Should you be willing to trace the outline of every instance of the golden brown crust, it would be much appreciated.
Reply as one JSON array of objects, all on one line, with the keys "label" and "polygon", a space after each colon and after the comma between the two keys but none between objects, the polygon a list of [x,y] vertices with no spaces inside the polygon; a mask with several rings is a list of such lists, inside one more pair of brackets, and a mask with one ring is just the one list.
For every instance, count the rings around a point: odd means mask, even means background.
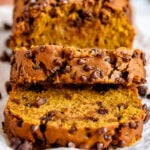
[{"label": "golden brown crust", "polygon": [[145,60],[144,55],[142,51],[138,50],[129,50],[125,48],[119,48],[114,51],[98,49],[99,48],[91,49],[79,49],[71,47],[65,47],[53,45],[49,45],[45,46],[39,46],[33,47],[29,49],[23,48],[15,51],[12,58],[11,81],[13,85],[17,85],[21,84],[24,85],[25,83],[34,84],[32,83],[51,84],[94,84],[98,83],[105,84],[122,84],[127,85],[136,84],[140,84],[145,82],[145,68],[144,70]]},{"label": "golden brown crust", "polygon": [[[35,2],[18,0],[16,0],[15,3],[13,22],[13,27],[10,45],[11,48],[25,46],[37,45],[48,44],[53,44],[74,46],[82,48],[90,47],[111,48],[116,48],[122,46],[129,47],[131,48],[134,36],[134,32],[133,28],[131,24],[131,16],[132,16],[130,4],[128,0],[120,1],[122,0],[77,0],[79,1],[74,0],[56,1],[57,0],[49,1],[39,0]],[[122,39],[119,38],[122,37]]]},{"label": "golden brown crust", "polygon": [[[8,134],[9,138],[17,137],[23,140],[27,140],[39,146],[39,149],[59,146],[68,147],[72,145],[77,148],[90,149],[94,148],[99,150],[100,149],[108,148],[110,146],[123,147],[128,146],[134,143],[141,138],[141,136],[143,125],[143,121],[145,117],[145,113],[142,107],[141,100],[138,99],[137,94],[137,89],[133,86],[124,90],[123,88],[111,89],[110,87],[108,91],[98,91],[101,93],[95,93],[91,90],[87,90],[83,91],[78,89],[78,92],[73,96],[66,93],[67,92],[75,93],[74,90],[68,89],[67,90],[59,88],[59,90],[52,88],[47,91],[42,92],[38,93],[23,89],[24,90],[18,90],[12,92],[4,113],[5,117],[4,131]],[[38,106],[34,104],[34,100],[47,94],[45,93],[50,93],[46,96],[47,101]],[[64,100],[58,99],[52,100],[48,99],[52,96],[63,98],[64,93],[66,95]],[[105,99],[100,99],[107,95],[108,106],[103,103],[106,103]],[[80,112],[84,106],[88,110],[83,109],[83,111],[90,112],[84,116],[85,112]],[[86,99],[85,97],[91,94],[94,98],[92,99]],[[115,95],[119,93],[122,98],[116,97],[112,97],[113,93]],[[75,101],[76,105],[80,105],[82,108],[77,108],[76,106],[72,105]],[[110,108],[111,102],[112,100],[114,109]],[[63,101],[67,105],[58,104]],[[85,98],[80,100],[80,96]],[[99,111],[95,110],[98,106]],[[61,112],[57,113],[59,109]],[[109,112],[112,109],[114,111]],[[86,117],[83,119],[82,116]],[[18,99],[20,97],[23,99]],[[50,106],[55,106],[55,108]],[[106,123],[101,123],[104,121]],[[54,91],[55,96],[53,94]],[[55,104],[53,102],[56,101]],[[106,120],[103,118],[107,118]],[[98,97],[94,96],[97,95]],[[49,102],[53,101],[52,103]]]}]

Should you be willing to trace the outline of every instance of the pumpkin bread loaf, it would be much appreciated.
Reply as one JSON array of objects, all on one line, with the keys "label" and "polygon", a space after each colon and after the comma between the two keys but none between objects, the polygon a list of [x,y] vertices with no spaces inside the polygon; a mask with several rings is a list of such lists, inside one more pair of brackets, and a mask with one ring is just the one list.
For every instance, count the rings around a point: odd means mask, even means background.
[{"label": "pumpkin bread loaf", "polygon": [[44,148],[59,147],[74,147],[86,149],[93,149],[91,148],[102,149],[107,148],[111,146],[116,147],[121,147],[128,146],[134,143],[140,139],[143,126],[143,122],[145,118],[145,111],[142,107],[141,100],[138,99],[137,90],[134,86],[126,88],[122,87],[112,86],[104,86],[96,85],[93,87],[74,87],[53,87],[46,90],[45,91],[41,90],[41,86],[39,89],[33,87],[29,89],[27,89],[20,87],[15,90],[11,92],[4,114],[5,116],[4,131],[8,134],[9,138],[19,138],[22,142],[26,140],[33,143],[34,147],[41,150]]},{"label": "pumpkin bread loaf", "polygon": [[133,28],[131,24],[132,13],[130,4],[128,0],[38,0],[34,1],[28,0],[15,0],[15,4],[13,20],[13,28],[10,43],[10,48],[26,46],[27,47],[33,45],[53,44],[58,45],[73,46],[81,48],[90,48],[94,47],[107,48],[113,49],[122,46],[131,48],[134,36],[134,32]]},{"label": "pumpkin bread loaf", "polygon": [[140,84],[145,82],[145,71],[144,67],[145,63],[144,53],[139,50],[130,50],[126,48],[119,48],[115,50],[108,50],[95,48],[89,49],[80,49],[71,47],[67,47],[52,45],[45,45],[43,46],[34,46],[28,49],[24,48],[16,49],[11,59],[12,64],[11,75],[11,80],[12,84],[16,86],[20,84],[25,85],[25,83],[30,83],[28,84],[36,83],[48,85],[55,84],[94,84],[98,83],[107,84],[122,84],[127,85],[136,84]]}]

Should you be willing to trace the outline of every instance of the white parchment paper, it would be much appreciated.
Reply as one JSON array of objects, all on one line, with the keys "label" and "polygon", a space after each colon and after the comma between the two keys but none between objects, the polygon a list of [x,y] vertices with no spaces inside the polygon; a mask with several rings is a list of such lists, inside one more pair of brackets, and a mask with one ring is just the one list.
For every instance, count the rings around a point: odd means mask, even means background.
[{"label": "white parchment paper", "polygon": [[[136,31],[136,37],[134,43],[134,48],[138,48],[142,50],[146,53],[147,64],[146,68],[147,72],[147,86],[149,87],[149,91],[147,92],[150,92],[150,1],[148,0],[131,0],[133,8],[133,18],[134,24]],[[9,80],[10,65],[8,63],[0,62],[0,91],[2,94],[2,98],[0,101],[0,122],[4,121],[3,112],[4,108],[6,104],[8,97],[8,96],[5,90],[5,82]],[[12,12],[13,8],[10,6],[0,6],[0,55],[5,48],[5,39],[9,36],[10,32],[11,31],[5,31],[2,29],[3,25],[3,23],[7,23],[11,24],[12,22]],[[143,132],[141,140],[134,145],[120,150],[150,150],[150,120],[148,123],[144,125],[144,127]],[[8,143],[7,137],[3,132],[1,122],[0,125],[0,150],[11,150],[11,148],[9,148]],[[143,103],[146,103],[150,108],[150,100],[146,99],[143,99]],[[63,147],[59,149],[63,150]]]}]

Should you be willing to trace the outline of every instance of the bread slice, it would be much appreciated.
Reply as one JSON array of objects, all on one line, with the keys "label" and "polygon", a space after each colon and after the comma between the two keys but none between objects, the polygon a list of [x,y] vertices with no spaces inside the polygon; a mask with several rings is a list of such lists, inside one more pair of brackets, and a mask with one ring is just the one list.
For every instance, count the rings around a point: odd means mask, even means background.
[{"label": "bread slice", "polygon": [[38,90],[32,87],[32,89],[18,88],[14,91],[11,92],[4,114],[5,116],[4,130],[8,135],[10,139],[20,139],[20,145],[27,140],[34,145],[32,145],[35,149],[39,149],[55,147],[75,147],[85,149],[102,149],[107,148],[111,146],[116,147],[123,147],[131,145],[141,138],[141,136],[143,125],[143,121],[145,117],[145,112],[142,108],[141,100],[138,99],[137,91],[134,86],[126,88],[122,87],[112,86],[113,87],[96,85],[93,87],[88,88],[80,87],[54,87],[47,89],[49,90],[44,91],[39,88]]},{"label": "bread slice", "polygon": [[15,0],[15,6],[14,11],[12,37],[11,35],[10,46],[11,48],[24,46],[27,47],[33,45],[54,44],[58,45],[73,46],[81,48],[93,47],[108,48],[117,48],[121,46],[129,47],[131,48],[134,36],[134,30],[131,24],[132,13],[130,5],[129,0],[110,0],[112,1],[104,0],[46,0],[48,1],[42,0],[31,1],[29,0],[24,1],[22,0]]},{"label": "bread slice", "polygon": [[132,50],[125,48],[119,48],[115,50],[110,50],[94,48],[90,49],[80,49],[72,47],[66,47],[54,45],[44,45],[42,46],[34,46],[30,48],[24,48],[16,49],[12,57],[11,81],[15,86],[20,84],[24,85],[28,83],[29,84],[37,83],[46,85],[57,84],[94,84],[98,83],[105,84],[120,84],[127,85],[136,84],[140,84],[145,82],[145,71],[144,67],[145,63],[144,53],[139,50]]}]

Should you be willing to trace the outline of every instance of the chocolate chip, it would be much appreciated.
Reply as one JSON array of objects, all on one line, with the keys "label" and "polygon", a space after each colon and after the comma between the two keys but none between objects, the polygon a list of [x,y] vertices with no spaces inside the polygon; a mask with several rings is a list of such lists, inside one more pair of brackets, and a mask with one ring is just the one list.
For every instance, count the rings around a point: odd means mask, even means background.
[{"label": "chocolate chip", "polygon": [[109,63],[111,62],[111,58],[109,57],[107,57],[103,60]]},{"label": "chocolate chip", "polygon": [[147,123],[150,119],[150,109],[148,108],[147,107],[146,116],[144,120],[144,123]]},{"label": "chocolate chip", "polygon": [[102,71],[96,70],[97,71],[92,72],[90,76],[90,78],[91,80],[101,78],[103,77],[103,75]]},{"label": "chocolate chip", "polygon": [[18,105],[20,104],[20,100],[18,99],[12,99],[12,103],[13,102]]},{"label": "chocolate chip", "polygon": [[147,99],[150,99],[150,93],[148,94],[147,95]]},{"label": "chocolate chip", "polygon": [[71,71],[71,66],[66,66],[65,71],[64,69],[64,73],[70,73]]},{"label": "chocolate chip", "polygon": [[87,81],[87,77],[83,75],[81,75],[80,78],[81,81],[86,82]]},{"label": "chocolate chip", "polygon": [[22,143],[21,139],[17,138],[18,137],[13,137],[12,139],[11,137],[10,144],[11,148],[15,149],[13,150],[18,150],[18,146]]},{"label": "chocolate chip", "polygon": [[48,99],[44,98],[37,97],[36,104],[37,107],[41,107],[40,106],[45,104],[47,100]]},{"label": "chocolate chip", "polygon": [[9,24],[8,23],[4,23],[3,26],[4,30],[11,30],[12,26]]},{"label": "chocolate chip", "polygon": [[102,106],[102,102],[100,100],[99,102],[98,100],[97,105],[101,107]]},{"label": "chocolate chip", "polygon": [[97,145],[97,150],[102,150],[104,148],[104,144],[100,142],[99,142],[95,145]]},{"label": "chocolate chip", "polygon": [[130,58],[126,56],[125,56],[121,59],[125,62],[131,61],[129,60],[132,58]]},{"label": "chocolate chip", "polygon": [[111,140],[112,137],[110,136],[112,135],[106,134],[104,136],[105,141],[106,140]]},{"label": "chocolate chip", "polygon": [[42,117],[40,119],[42,124],[45,124],[49,121],[57,119],[56,118],[56,114],[57,112],[52,110],[52,111],[49,112]]},{"label": "chocolate chip", "polygon": [[26,58],[32,58],[33,55],[31,51],[29,50],[27,51],[26,51],[24,55],[25,55]]},{"label": "chocolate chip", "polygon": [[72,142],[68,142],[68,147],[71,148],[75,148],[76,147],[74,143]]},{"label": "chocolate chip", "polygon": [[19,150],[33,150],[33,144],[31,142],[25,141],[24,143],[20,144],[18,148],[16,149]]},{"label": "chocolate chip", "polygon": [[31,132],[34,133],[39,129],[39,126],[37,125],[32,125],[31,128]]},{"label": "chocolate chip", "polygon": [[143,104],[142,107],[142,109],[147,111],[147,109],[148,109],[146,104]]},{"label": "chocolate chip", "polygon": [[89,139],[92,135],[90,128],[85,128],[86,132],[85,130],[86,134],[86,135]]},{"label": "chocolate chip", "polygon": [[54,65],[59,66],[63,65],[62,64],[61,60],[57,59],[56,59],[53,61]]},{"label": "chocolate chip", "polygon": [[71,134],[72,134],[77,131],[77,128],[75,124],[72,124],[72,125],[68,132]]},{"label": "chocolate chip", "polygon": [[89,65],[85,65],[83,68],[83,71],[84,69],[87,73],[88,72],[94,69],[93,67]]},{"label": "chocolate chip", "polygon": [[143,64],[146,65],[145,53],[142,52],[141,55],[141,59],[143,60]]},{"label": "chocolate chip", "polygon": [[0,99],[2,99],[2,95],[0,91]]},{"label": "chocolate chip", "polygon": [[116,79],[115,77],[115,82],[121,84],[122,84],[126,81],[121,77],[117,77]]},{"label": "chocolate chip", "polygon": [[22,119],[18,119],[17,121],[17,125],[18,127],[22,127],[23,120]]},{"label": "chocolate chip", "polygon": [[146,96],[148,88],[146,87],[148,86],[141,85],[143,86],[138,86],[138,91],[139,95],[143,97]]},{"label": "chocolate chip", "polygon": [[71,100],[72,99],[72,95],[69,93],[65,93],[64,95],[67,100]]},{"label": "chocolate chip", "polygon": [[79,59],[77,62],[77,64],[82,65],[86,63],[88,61],[85,59]]},{"label": "chocolate chip", "polygon": [[129,127],[132,129],[136,129],[138,126],[138,124],[136,122],[132,121],[129,123]]},{"label": "chocolate chip", "polygon": [[40,52],[44,52],[46,48],[46,46],[39,46],[39,48]]},{"label": "chocolate chip", "polygon": [[138,55],[137,51],[134,51],[132,57],[133,58],[137,58],[138,56]]},{"label": "chocolate chip", "polygon": [[10,62],[10,54],[9,54],[5,51],[3,51],[2,55],[0,57],[0,61],[5,62]]},{"label": "chocolate chip", "polygon": [[90,120],[94,122],[98,121],[98,118],[95,118],[91,116],[89,117],[85,117],[86,120]]},{"label": "chocolate chip", "polygon": [[46,124],[41,124],[40,126],[40,130],[43,134],[46,130]]},{"label": "chocolate chip", "polygon": [[106,127],[102,127],[100,128],[99,128],[97,132],[98,132],[99,135],[103,135],[104,134],[108,132],[106,131],[108,131]]},{"label": "chocolate chip", "polygon": [[120,147],[124,147],[126,145],[126,141],[125,140],[121,140],[120,142],[119,140],[119,145]]},{"label": "chocolate chip", "polygon": [[5,88],[7,93],[9,94],[9,93],[12,89],[10,82],[11,81],[7,81],[5,84]]},{"label": "chocolate chip", "polygon": [[108,110],[104,108],[99,108],[97,111],[98,113],[102,115],[106,115],[108,112]]},{"label": "chocolate chip", "polygon": [[4,121],[1,122],[2,128],[3,129],[4,129],[5,123]]}]

